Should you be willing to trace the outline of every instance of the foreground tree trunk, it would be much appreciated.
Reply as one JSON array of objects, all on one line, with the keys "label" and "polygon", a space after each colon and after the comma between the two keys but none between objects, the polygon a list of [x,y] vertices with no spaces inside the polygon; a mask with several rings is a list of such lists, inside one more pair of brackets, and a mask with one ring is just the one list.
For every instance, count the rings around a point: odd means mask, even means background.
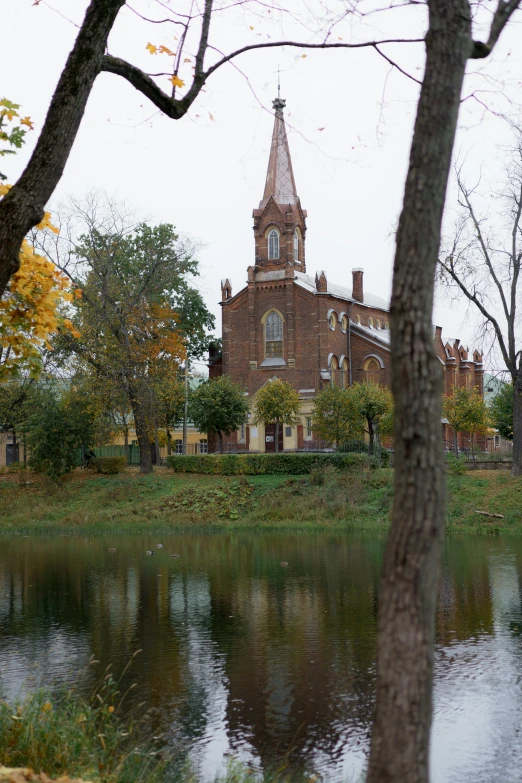
[{"label": "foreground tree trunk", "polygon": [[278,419],[275,424],[275,452],[278,453],[279,451],[279,433],[280,423]]},{"label": "foreground tree trunk", "polygon": [[440,427],[442,379],[434,349],[432,322],[434,278],[440,243],[440,231],[466,61],[471,52],[470,8],[467,0],[430,0],[430,25],[426,40],[427,59],[417,113],[401,217],[398,228],[391,309],[392,344],[391,349],[392,388],[395,404],[395,489],[392,522],[385,553],[379,601],[376,707],[367,783],[422,783],[428,780],[429,741],[431,724],[434,621],[440,556],[444,526],[444,470]]},{"label": "foreground tree trunk", "polygon": [[218,437],[219,449],[219,453],[222,454],[223,454],[223,435],[221,431],[219,429],[217,432]]},{"label": "foreground tree trunk", "polygon": [[512,476],[522,476],[522,367],[518,373],[516,378],[513,383],[513,455]]},{"label": "foreground tree trunk", "polygon": [[101,69],[108,36],[121,7],[125,4],[125,0],[92,0],[73,48],[70,54],[52,99],[43,128],[29,163],[15,186],[0,202],[0,296],[12,275],[19,267],[19,253],[22,240],[29,230],[43,218],[44,209],[61,177],[83,116],[93,83]]}]

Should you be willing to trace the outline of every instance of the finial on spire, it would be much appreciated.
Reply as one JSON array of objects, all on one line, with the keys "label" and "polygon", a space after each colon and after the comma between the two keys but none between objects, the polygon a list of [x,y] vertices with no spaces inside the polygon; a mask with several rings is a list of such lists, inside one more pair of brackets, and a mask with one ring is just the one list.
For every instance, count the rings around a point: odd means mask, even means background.
[{"label": "finial on spire", "polygon": [[282,99],[278,96],[273,102],[272,104],[275,111],[276,117],[283,119],[283,110],[286,105],[286,100]]}]

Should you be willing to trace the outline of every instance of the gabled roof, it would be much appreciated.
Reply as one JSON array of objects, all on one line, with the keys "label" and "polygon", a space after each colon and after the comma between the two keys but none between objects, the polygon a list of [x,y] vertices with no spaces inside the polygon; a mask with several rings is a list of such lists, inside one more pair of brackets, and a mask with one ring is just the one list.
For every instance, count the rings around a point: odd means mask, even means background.
[{"label": "gabled roof", "polygon": [[[328,279],[327,284],[327,293],[338,298],[353,302],[352,289],[332,283]],[[358,304],[388,311],[390,303],[375,294],[364,292],[364,302]],[[312,293],[317,293],[314,278],[304,273],[295,271],[295,276],[296,282],[302,287],[308,290]]]},{"label": "gabled roof", "polygon": [[267,175],[263,198],[260,204],[261,210],[268,202],[272,196],[277,204],[298,204],[298,199],[287,138],[283,111],[286,102],[282,99],[278,98],[272,102],[275,110],[275,119]]}]

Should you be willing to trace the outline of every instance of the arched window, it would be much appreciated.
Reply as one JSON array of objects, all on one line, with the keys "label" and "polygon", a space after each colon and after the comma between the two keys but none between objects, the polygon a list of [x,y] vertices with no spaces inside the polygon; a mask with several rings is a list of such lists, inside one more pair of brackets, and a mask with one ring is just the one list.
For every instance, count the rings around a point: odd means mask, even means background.
[{"label": "arched window", "polygon": [[380,319],[376,319],[376,321],[375,325],[377,329],[379,329],[381,328],[381,324]]},{"label": "arched window", "polygon": [[348,327],[348,317],[345,313],[342,317],[341,324],[341,331],[346,334]]},{"label": "arched window", "polygon": [[385,322],[384,328],[387,330],[389,330],[389,323],[387,319]]},{"label": "arched window", "polygon": [[337,372],[339,368],[339,364],[338,360],[336,356],[331,356],[329,365],[330,375],[331,384],[334,385],[337,380]]},{"label": "arched window", "polygon": [[299,261],[299,235],[297,229],[296,229],[294,233],[294,261]]},{"label": "arched window", "polygon": [[266,358],[283,358],[283,322],[281,317],[276,311],[271,311],[267,317],[265,323],[265,354]]},{"label": "arched window", "polygon": [[336,323],[336,317],[335,313],[332,312],[329,317],[328,321],[330,330],[335,331]]},{"label": "arched window", "polygon": [[370,383],[379,384],[380,366],[378,361],[374,358],[369,358],[364,364],[365,378],[366,382]]},{"label": "arched window", "polygon": [[356,317],[356,323],[360,325],[361,323],[361,319],[359,313]]},{"label": "arched window", "polygon": [[373,321],[372,317],[369,317],[368,320],[368,324],[369,328],[373,328]]},{"label": "arched window", "polygon": [[276,229],[272,229],[268,235],[268,256],[269,260],[275,260],[279,259],[279,234]]}]

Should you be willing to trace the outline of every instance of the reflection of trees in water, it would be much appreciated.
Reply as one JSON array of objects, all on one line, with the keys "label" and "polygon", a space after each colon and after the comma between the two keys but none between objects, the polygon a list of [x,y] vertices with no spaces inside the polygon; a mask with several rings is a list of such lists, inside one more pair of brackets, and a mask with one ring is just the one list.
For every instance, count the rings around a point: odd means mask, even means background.
[{"label": "reflection of trees in water", "polygon": [[493,625],[488,559],[491,544],[479,538],[467,537],[465,538],[447,538],[445,544],[445,553],[439,589],[437,623],[437,642],[444,645],[488,633],[492,633]]},{"label": "reflection of trees in water", "polygon": [[[108,540],[80,538],[23,539],[4,549],[0,565],[0,654],[4,662],[9,650],[23,650],[27,660],[40,658],[44,671],[72,676],[93,652],[104,667],[111,662],[118,672],[137,649],[143,650],[122,683],[122,691],[135,681],[139,685],[130,697],[134,705],[144,701],[158,713],[150,718],[153,725],[167,730],[172,747],[205,746],[209,758],[227,749],[250,749],[251,755],[266,764],[287,753],[310,769],[317,755],[341,760],[347,741],[365,741],[369,731],[373,699],[377,590],[383,540],[338,534],[260,533],[173,536],[164,541],[166,549],[147,559],[143,553],[157,542],[150,536],[117,538],[116,553],[107,553]],[[437,625],[440,643],[491,632],[492,620],[487,563],[488,542],[478,539],[447,542]],[[53,646],[63,656],[55,667],[45,651]],[[169,552],[180,552],[181,559],[170,560]]]}]

